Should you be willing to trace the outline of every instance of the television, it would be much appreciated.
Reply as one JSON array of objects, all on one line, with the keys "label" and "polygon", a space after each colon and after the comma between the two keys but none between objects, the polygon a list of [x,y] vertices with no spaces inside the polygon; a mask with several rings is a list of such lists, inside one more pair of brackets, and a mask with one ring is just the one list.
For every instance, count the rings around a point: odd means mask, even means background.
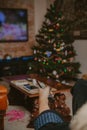
[{"label": "television", "polygon": [[4,8],[0,8],[0,42],[19,42],[28,41],[28,18],[27,9],[16,9]]}]

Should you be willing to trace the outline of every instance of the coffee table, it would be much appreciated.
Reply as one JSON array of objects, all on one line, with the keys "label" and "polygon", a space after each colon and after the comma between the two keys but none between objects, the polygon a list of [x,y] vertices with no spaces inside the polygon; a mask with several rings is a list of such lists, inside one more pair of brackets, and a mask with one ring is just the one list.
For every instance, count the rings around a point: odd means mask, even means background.
[{"label": "coffee table", "polygon": [[[59,100],[57,101],[56,102],[58,104],[54,104],[56,103],[54,102],[50,102],[50,108],[55,110],[61,113],[65,120],[70,121],[71,118],[70,113],[70,109],[67,105],[65,101],[66,99],[66,97],[64,93],[66,91],[70,92],[70,90],[72,86],[73,85],[67,84],[69,85],[64,84],[60,84],[62,83],[56,81],[52,79],[48,79],[45,77],[40,76],[36,74],[31,74],[29,75],[21,75],[9,76],[3,77],[3,80],[7,81],[10,85],[12,87],[16,89],[20,92],[24,94],[26,98],[27,97],[32,100],[30,101],[33,102],[33,107],[31,111],[30,110],[31,114],[31,120],[29,124],[28,123],[28,127],[33,127],[33,122],[36,117],[38,114],[39,103],[38,102],[38,89],[34,89],[36,90],[32,92],[28,90],[24,89],[23,85],[26,84],[27,84],[27,81],[28,83],[30,79],[34,79],[39,80],[39,81],[44,83],[45,84],[49,85],[52,89],[53,93],[55,96],[55,100]],[[59,105],[61,106],[58,106]]]}]

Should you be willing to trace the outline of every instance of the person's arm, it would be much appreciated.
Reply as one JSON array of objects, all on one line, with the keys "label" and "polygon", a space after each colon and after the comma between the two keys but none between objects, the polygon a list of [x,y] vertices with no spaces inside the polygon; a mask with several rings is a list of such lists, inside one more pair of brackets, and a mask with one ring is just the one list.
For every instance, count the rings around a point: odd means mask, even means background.
[{"label": "person's arm", "polygon": [[[39,90],[39,114],[35,121],[34,122],[34,126],[35,130],[51,130],[51,128],[54,128],[56,130],[56,126],[58,130],[60,130],[58,128],[62,127],[63,122],[64,123],[63,119],[61,117],[56,111],[50,110],[48,103],[48,98],[50,89],[51,88],[47,87],[43,89],[41,87]],[[64,125],[63,128],[64,126],[64,130],[66,130]],[[61,130],[63,130],[62,128]]]}]

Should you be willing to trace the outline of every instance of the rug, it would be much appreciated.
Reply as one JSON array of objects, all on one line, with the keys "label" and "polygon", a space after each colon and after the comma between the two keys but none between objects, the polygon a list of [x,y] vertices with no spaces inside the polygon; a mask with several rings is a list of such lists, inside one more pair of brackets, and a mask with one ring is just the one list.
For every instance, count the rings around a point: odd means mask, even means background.
[{"label": "rug", "polygon": [[13,106],[9,105],[7,111],[6,109],[6,114],[4,120],[4,130],[35,130],[32,128],[27,128],[27,126],[30,121],[30,114],[31,116],[30,112],[23,107],[21,106]]}]

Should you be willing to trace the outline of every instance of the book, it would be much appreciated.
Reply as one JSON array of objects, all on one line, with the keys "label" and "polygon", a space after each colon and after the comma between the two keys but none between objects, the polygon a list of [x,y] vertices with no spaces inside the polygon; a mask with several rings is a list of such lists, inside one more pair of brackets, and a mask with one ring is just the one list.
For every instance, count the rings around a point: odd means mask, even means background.
[{"label": "book", "polygon": [[24,84],[24,88],[28,90],[37,89],[39,89],[37,87],[29,84]]}]

